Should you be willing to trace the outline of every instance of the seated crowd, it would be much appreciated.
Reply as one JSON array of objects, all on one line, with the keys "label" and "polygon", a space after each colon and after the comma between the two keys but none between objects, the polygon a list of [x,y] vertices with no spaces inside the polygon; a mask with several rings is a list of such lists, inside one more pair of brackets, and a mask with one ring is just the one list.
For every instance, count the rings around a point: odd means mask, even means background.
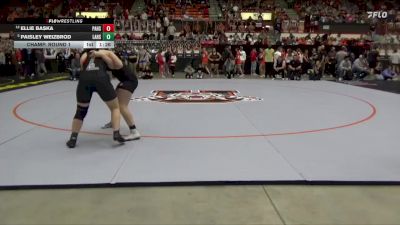
[{"label": "seated crowd", "polygon": [[395,49],[390,56],[391,64],[385,68],[379,63],[379,51],[376,46],[370,50],[364,51],[357,48],[358,52],[354,52],[345,47],[332,47],[328,50],[323,44],[317,47],[304,49],[278,46],[276,50],[270,47],[264,49],[253,47],[250,52],[246,52],[241,45],[233,50],[228,46],[221,54],[217,52],[215,48],[209,51],[203,47],[201,54],[199,67],[203,69],[204,75],[219,75],[219,67],[228,78],[238,76],[243,78],[246,74],[265,78],[299,80],[305,77],[312,80],[319,80],[324,76],[334,77],[338,80],[361,80],[370,75],[375,75],[377,79],[393,79],[400,71],[399,63],[400,53]]},{"label": "seated crowd", "polygon": [[[278,7],[274,1],[219,1],[225,21],[202,21],[196,20],[180,22],[179,27],[175,19],[204,18],[208,14],[209,0],[146,0],[146,9],[136,14],[130,13],[128,9],[132,6],[134,0],[129,0],[119,3],[110,3],[104,0],[67,0],[61,1],[53,0],[51,1],[33,1],[20,7],[12,8],[6,20],[11,23],[15,18],[28,17],[52,17],[53,8],[58,4],[62,4],[61,12],[57,17],[75,17],[77,12],[94,10],[109,12],[110,17],[115,18],[117,30],[116,34],[117,46],[116,50],[127,62],[134,57],[142,75],[150,75],[151,62],[163,65],[159,76],[167,76],[171,74],[170,69],[178,58],[170,60],[181,52],[199,52],[199,67],[192,64],[187,66],[197,67],[206,74],[217,75],[222,71],[227,77],[242,76],[248,74],[271,78],[300,79],[307,73],[311,79],[319,79],[325,74],[341,79],[362,79],[370,74],[388,74],[399,73],[399,53],[395,49],[390,55],[392,67],[379,66],[377,49],[371,48],[371,39],[366,36],[355,38],[334,37],[327,34],[299,37],[292,35],[278,39],[274,38],[275,31],[280,31],[279,23],[288,17],[284,9]],[[79,54],[80,50],[59,51],[19,49],[12,49],[12,44],[6,40],[1,40],[0,66],[10,65],[22,77],[26,78],[38,76],[47,73],[48,59],[57,59],[57,72],[71,71],[71,79],[75,78],[77,68],[73,61]],[[314,0],[287,0],[306,22],[306,29],[310,31],[314,20],[320,22],[330,21],[341,22],[363,22],[365,15],[361,14],[361,10],[399,7],[395,5],[390,5],[392,1],[373,1],[323,0],[323,5]],[[245,10],[269,10],[275,12],[275,23],[268,25],[260,19],[241,21],[239,13]],[[149,47],[137,48],[134,41],[154,41],[169,42],[170,44],[154,47],[152,52]],[[213,48],[218,45],[247,46],[246,48],[228,48],[223,51]],[[263,46],[277,46],[275,50],[271,48],[263,49]],[[145,64],[140,65],[141,57],[145,57]],[[122,45],[127,41],[133,41],[132,45]],[[358,47],[361,51],[353,52],[354,47]],[[387,70],[387,68],[393,68],[393,73]],[[194,15],[188,12],[199,11]],[[335,46],[328,49],[324,46]]]},{"label": "seated crowd", "polygon": [[[305,24],[305,31],[310,32],[317,31],[320,23],[360,23],[364,24],[367,23],[371,24],[371,29],[373,30],[377,28],[377,32],[380,33],[384,32],[384,26],[381,25],[390,22],[396,23],[400,22],[399,5],[397,1],[393,0],[357,0],[353,1],[347,0],[297,0],[292,2],[295,10],[299,14],[299,19],[304,20]],[[388,13],[388,20],[383,21],[376,18],[368,18],[367,11],[384,11]]]},{"label": "seated crowd", "polygon": [[[361,40],[351,40],[343,41],[336,45],[332,45],[328,38],[315,36],[308,45],[289,45],[283,41],[269,45],[258,41],[254,42],[247,40],[238,41],[229,37],[224,44],[232,47],[217,51],[216,47],[221,46],[219,42],[207,42],[207,40],[193,40],[183,39],[156,41],[139,41],[131,43],[117,42],[115,50],[125,61],[137,63],[140,76],[151,76],[151,65],[157,64],[163,67],[158,71],[161,77],[173,75],[170,69],[174,67],[180,55],[188,54],[192,57],[197,55],[199,67],[193,64],[189,65],[202,71],[202,76],[211,76],[223,73],[228,77],[243,76],[247,74],[269,78],[300,79],[306,75],[311,79],[320,79],[325,75],[335,77],[339,80],[362,79],[369,75],[383,75],[376,78],[388,78],[387,73],[392,75],[400,73],[399,62],[400,55],[397,44],[388,53],[390,61],[390,66],[382,66],[379,62],[379,57],[383,52]],[[51,66],[48,59],[56,59],[56,72],[71,71],[71,79],[75,78],[77,66],[73,63],[73,59],[77,57],[81,50],[65,50],[57,51],[53,49],[13,49],[13,45],[11,40],[2,39],[0,47],[0,66],[9,68],[1,71],[13,71],[23,78],[31,78],[41,76],[47,72]],[[263,49],[263,46],[276,46],[275,50],[271,48]],[[10,76],[13,72],[2,74]],[[246,46],[239,48],[234,46]],[[137,46],[146,46],[141,48]]]}]

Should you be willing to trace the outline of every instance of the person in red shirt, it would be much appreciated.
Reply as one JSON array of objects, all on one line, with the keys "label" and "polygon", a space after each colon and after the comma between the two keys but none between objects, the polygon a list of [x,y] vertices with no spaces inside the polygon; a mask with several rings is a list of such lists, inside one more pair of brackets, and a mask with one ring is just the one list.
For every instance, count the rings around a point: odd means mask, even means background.
[{"label": "person in red shirt", "polygon": [[204,15],[209,15],[209,11],[207,7],[205,9],[204,7],[203,14]]},{"label": "person in red shirt", "polygon": [[124,19],[127,20],[129,19],[129,11],[130,10],[126,9],[124,11]]},{"label": "person in red shirt", "polygon": [[236,70],[235,69],[236,75],[243,74],[243,73],[241,65],[242,64],[240,51],[239,48],[236,48],[235,62],[235,66]]},{"label": "person in red shirt", "polygon": [[115,40],[121,40],[122,38],[120,34],[118,32],[115,36]]},{"label": "person in red shirt", "polygon": [[165,61],[163,54],[162,56],[162,50],[160,49],[157,54],[156,56],[156,60],[159,66],[159,74],[161,78],[165,78],[164,73],[164,69],[165,71],[164,67]]},{"label": "person in red shirt", "polygon": [[206,70],[206,72],[212,76],[209,69],[208,62],[209,58],[208,60],[209,55],[207,50],[205,49],[207,48],[203,48],[202,53],[201,59],[202,63],[202,67]]},{"label": "person in red shirt", "polygon": [[254,47],[250,53],[251,67],[251,75],[257,76],[256,71],[257,66],[257,62],[258,54],[255,48]]}]

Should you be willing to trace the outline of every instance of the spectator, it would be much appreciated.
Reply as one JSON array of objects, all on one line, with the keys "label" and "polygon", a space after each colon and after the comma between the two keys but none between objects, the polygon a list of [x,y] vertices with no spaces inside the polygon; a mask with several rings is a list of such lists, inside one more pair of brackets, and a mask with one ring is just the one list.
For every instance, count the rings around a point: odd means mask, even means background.
[{"label": "spectator", "polygon": [[131,49],[130,53],[128,55],[128,62],[127,64],[130,70],[134,72],[134,74],[137,74],[138,57],[138,51],[136,47],[132,48],[134,49]]},{"label": "spectator", "polygon": [[225,72],[225,63],[227,63],[227,61],[230,57],[231,53],[233,55],[232,51],[231,50],[230,46],[226,46],[222,55],[222,59],[224,62],[223,68]]},{"label": "spectator", "polygon": [[243,46],[240,46],[240,60],[241,64],[240,65],[242,73],[243,76],[245,72],[244,73],[245,69],[244,71],[245,64],[247,57],[246,53],[243,48]]},{"label": "spectator", "polygon": [[171,59],[171,51],[169,47],[162,53],[163,55],[165,64],[164,62],[164,73],[166,77],[169,77],[170,75],[169,63]]},{"label": "spectator", "polygon": [[278,75],[281,77],[279,78],[285,79],[285,73],[286,65],[285,61],[282,56],[278,56],[276,60],[275,59],[273,67],[275,74],[273,79],[277,77],[275,76]]},{"label": "spectator", "polygon": [[209,68],[208,64],[209,56],[208,52],[206,48],[204,48],[202,49],[201,58],[201,63],[202,67],[206,72],[207,74],[211,75],[212,78],[212,75]]},{"label": "spectator", "polygon": [[310,60],[308,49],[306,49],[303,55],[303,63],[302,65],[303,69],[303,73],[307,73],[312,67],[311,58]]},{"label": "spectator", "polygon": [[319,59],[317,59],[314,63],[312,73],[310,75],[309,79],[312,80],[320,80],[322,78],[323,70],[322,61]]},{"label": "spectator", "polygon": [[191,18],[187,10],[185,10],[183,16],[184,19],[190,19]]},{"label": "spectator", "polygon": [[23,63],[23,58],[21,49],[16,49],[15,53],[16,61],[16,66],[17,76],[18,74],[20,79],[24,79],[25,78],[24,75],[22,63]]},{"label": "spectator", "polygon": [[0,49],[0,65],[1,71],[4,71],[6,63],[6,60],[5,53],[3,49]]},{"label": "spectator", "polygon": [[30,73],[30,68],[28,62],[28,49],[23,49],[21,50],[22,60],[23,60],[22,63],[23,72],[25,79],[29,77]]},{"label": "spectator", "polygon": [[337,80],[340,81],[343,79],[346,80],[351,80],[353,79],[352,68],[352,64],[349,56],[345,56],[345,58],[340,62],[338,70],[339,73],[337,77]]},{"label": "spectator", "polygon": [[170,22],[170,23],[167,29],[167,34],[166,34],[168,38],[168,40],[173,40],[175,35],[176,29],[176,28],[173,23],[174,22]]},{"label": "spectator", "polygon": [[194,26],[193,31],[194,34],[198,35],[202,33],[202,26],[201,28],[200,24],[198,20]]},{"label": "spectator", "polygon": [[204,74],[207,73],[207,72],[202,64],[199,64],[198,68],[196,70],[195,75],[197,79],[203,79]]},{"label": "spectator", "polygon": [[168,27],[169,25],[169,21],[168,16],[165,16],[163,20],[163,27],[164,25],[163,31],[164,36],[167,32]]},{"label": "spectator", "polygon": [[246,29],[244,23],[245,22],[241,22],[239,26],[238,27],[239,32],[243,33],[243,31],[244,33]]},{"label": "spectator", "polygon": [[118,32],[115,36],[115,40],[121,40],[122,38],[121,34],[119,33]]},{"label": "spectator", "polygon": [[211,62],[210,66],[211,65],[210,71],[213,75],[214,72],[218,77],[219,75],[219,65],[222,58],[221,54],[215,50],[217,49],[215,48],[214,47],[211,54],[209,54],[209,61]]},{"label": "spectator", "polygon": [[376,46],[367,54],[367,59],[370,70],[370,74],[374,74],[377,66],[379,54],[379,52]]},{"label": "spectator", "polygon": [[261,15],[257,18],[259,19],[255,22],[255,30],[260,31],[262,29],[263,23],[263,19]]},{"label": "spectator", "polygon": [[353,64],[356,59],[355,53],[354,52],[350,52],[349,57],[351,62],[352,62]]},{"label": "spectator", "polygon": [[328,57],[326,52],[325,47],[324,45],[320,45],[318,48],[317,53],[318,58],[321,62],[321,66],[323,73],[326,72],[326,62],[328,61]]},{"label": "spectator", "polygon": [[392,66],[393,64],[393,69],[396,73],[400,73],[400,52],[396,49],[395,49],[394,48],[393,53],[390,54],[390,59]]},{"label": "spectator", "polygon": [[[35,67],[36,59],[35,54],[35,50],[32,49],[28,49],[28,55],[27,59],[28,67],[30,70],[30,77],[31,79],[35,77],[35,71],[36,73]],[[64,58],[61,62],[62,67],[60,68],[64,69],[62,71],[63,73],[65,70],[65,63]]]},{"label": "spectator", "polygon": [[229,54],[224,64],[224,67],[226,75],[227,78],[230,79],[234,77],[235,71],[234,73],[235,67],[235,58],[231,51],[229,51]]},{"label": "spectator", "polygon": [[264,56],[265,64],[265,78],[271,77],[269,78],[274,78],[274,72],[273,68],[274,62],[274,49],[269,46],[265,49],[264,54],[266,55]]},{"label": "spectator", "polygon": [[140,46],[138,55],[139,69],[139,73],[141,77],[142,75],[146,67],[150,65],[150,60],[151,56],[149,52],[143,47],[141,47]]},{"label": "spectator", "polygon": [[242,68],[241,65],[242,64],[240,50],[241,49],[237,48],[235,50],[235,74],[238,75],[240,74],[240,77],[243,77],[244,75],[244,73],[241,68]]},{"label": "spectator", "polygon": [[393,80],[393,78],[395,78],[398,74],[394,71],[393,66],[389,66],[389,67],[382,71],[380,79],[387,80]]},{"label": "spectator", "polygon": [[343,59],[347,56],[348,56],[347,48],[344,45],[343,47],[342,45],[341,50],[339,50],[336,54],[336,60],[339,65]]},{"label": "spectator", "polygon": [[352,71],[355,75],[357,79],[362,80],[367,76],[369,75],[369,71],[368,64],[366,60],[362,54],[354,61],[352,68]]},{"label": "spectator", "polygon": [[188,79],[192,79],[194,74],[196,71],[193,67],[193,61],[192,64],[187,65],[184,70],[185,74],[185,78]]},{"label": "spectator", "polygon": [[258,57],[259,71],[260,77],[263,78],[265,77],[265,61],[264,56],[265,58],[264,49],[260,48],[259,52],[258,53]]},{"label": "spectator", "polygon": [[47,74],[47,70],[45,64],[45,56],[43,50],[39,50],[39,49],[35,51],[36,57],[37,62],[36,71],[39,77],[44,75]]},{"label": "spectator", "polygon": [[118,19],[121,19],[122,17],[123,9],[118,1],[117,3],[114,10],[115,14]]},{"label": "spectator", "polygon": [[149,40],[150,39],[150,35],[145,32],[144,34],[143,32],[142,39],[145,40]]},{"label": "spectator", "polygon": [[99,4],[100,7],[103,8],[105,7],[105,4],[103,0],[101,0]]},{"label": "spectator", "polygon": [[70,80],[74,80],[75,81],[78,74],[79,74],[80,70],[80,55],[79,53],[75,53],[74,57],[71,61],[71,73]]},{"label": "spectator", "polygon": [[155,32],[151,32],[149,36],[149,40],[157,40],[156,36],[157,35],[153,33]]},{"label": "spectator", "polygon": [[156,31],[157,33],[161,33],[162,31],[162,27],[161,20],[158,18],[156,21]]},{"label": "spectator", "polygon": [[165,64],[165,60],[163,55],[162,54],[162,50],[160,49],[157,54],[156,57],[156,61],[159,66],[159,72],[160,78],[166,78],[164,74],[165,67],[164,66]]},{"label": "spectator", "polygon": [[142,71],[142,75],[141,78],[144,79],[151,79],[153,78],[153,74],[151,70],[149,65],[146,65]]},{"label": "spectator", "polygon": [[248,27],[248,31],[252,33],[254,32],[256,27],[255,28],[255,23],[253,22],[251,22]]},{"label": "spectator", "polygon": [[128,40],[129,36],[127,33],[123,33],[122,38],[122,40]]},{"label": "spectator", "polygon": [[280,56],[282,56],[283,48],[282,47],[278,47],[276,51],[274,53],[274,60],[275,60]]},{"label": "spectator", "polygon": [[174,50],[175,51],[171,51],[171,58],[169,62],[169,67],[172,78],[176,77],[175,76],[174,73],[175,75],[175,70],[177,59],[176,51]]},{"label": "spectator", "polygon": [[204,7],[203,11],[203,15],[209,15],[209,11],[208,7]]},{"label": "spectator", "polygon": [[128,21],[129,17],[130,14],[128,9],[125,9],[123,13],[124,20],[127,21]]},{"label": "spectator", "polygon": [[[334,47],[332,47],[332,48],[329,52],[326,58],[325,65],[325,72],[331,76],[335,76],[336,67],[337,63],[336,58],[336,52]],[[324,54],[322,51],[321,54]]]},{"label": "spectator", "polygon": [[148,17],[147,13],[145,12],[147,11],[143,11],[140,16],[140,19],[143,21],[147,21]]},{"label": "spectator", "polygon": [[289,67],[288,65],[289,71],[288,70],[289,79],[292,80],[300,80],[301,78],[301,73],[302,69],[300,59],[296,52],[293,56],[293,58],[289,63]]},{"label": "spectator", "polygon": [[257,59],[258,54],[255,48],[254,47],[250,53],[251,69],[251,75],[256,76],[257,76],[256,70],[257,68]]}]

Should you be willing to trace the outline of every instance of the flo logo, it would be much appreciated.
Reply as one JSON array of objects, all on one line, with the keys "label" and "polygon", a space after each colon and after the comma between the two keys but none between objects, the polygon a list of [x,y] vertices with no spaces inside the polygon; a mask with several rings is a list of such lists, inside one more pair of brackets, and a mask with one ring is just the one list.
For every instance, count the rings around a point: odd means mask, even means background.
[{"label": "flo logo", "polygon": [[371,11],[367,12],[368,14],[368,18],[375,18],[384,19],[388,18],[388,13],[385,11]]},{"label": "flo logo", "polygon": [[174,103],[230,103],[242,101],[262,101],[262,99],[257,97],[245,96],[239,96],[239,91],[235,90],[199,90],[195,91],[191,90],[156,90],[152,91],[152,95],[148,97],[143,97],[131,99],[134,101],[143,102],[151,102]]}]

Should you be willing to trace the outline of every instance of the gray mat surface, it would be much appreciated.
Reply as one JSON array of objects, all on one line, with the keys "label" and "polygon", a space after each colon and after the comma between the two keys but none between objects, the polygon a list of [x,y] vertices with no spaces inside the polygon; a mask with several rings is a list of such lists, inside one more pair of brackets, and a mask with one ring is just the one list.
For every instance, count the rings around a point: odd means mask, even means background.
[{"label": "gray mat surface", "polygon": [[[141,81],[135,97],[148,96],[152,90],[238,90],[242,96],[261,97],[264,101],[254,102],[239,102],[227,104],[168,104],[152,102],[132,102],[130,106],[134,113],[138,127],[144,138],[116,147],[111,140],[110,131],[99,129],[111,117],[107,108],[96,94],[84,125],[84,130],[97,134],[80,134],[77,148],[72,150],[65,148],[65,142],[69,135],[68,131],[75,109],[75,92],[76,82],[63,81],[0,94],[0,186],[39,185],[59,185],[185,182],[242,182],[255,181],[266,182],[289,181],[300,182],[304,181],[317,182],[321,181],[346,182],[400,182],[400,149],[398,120],[400,111],[400,95],[330,82],[250,80],[214,80],[163,80]],[[127,126],[122,122],[122,132],[127,133]]]}]

